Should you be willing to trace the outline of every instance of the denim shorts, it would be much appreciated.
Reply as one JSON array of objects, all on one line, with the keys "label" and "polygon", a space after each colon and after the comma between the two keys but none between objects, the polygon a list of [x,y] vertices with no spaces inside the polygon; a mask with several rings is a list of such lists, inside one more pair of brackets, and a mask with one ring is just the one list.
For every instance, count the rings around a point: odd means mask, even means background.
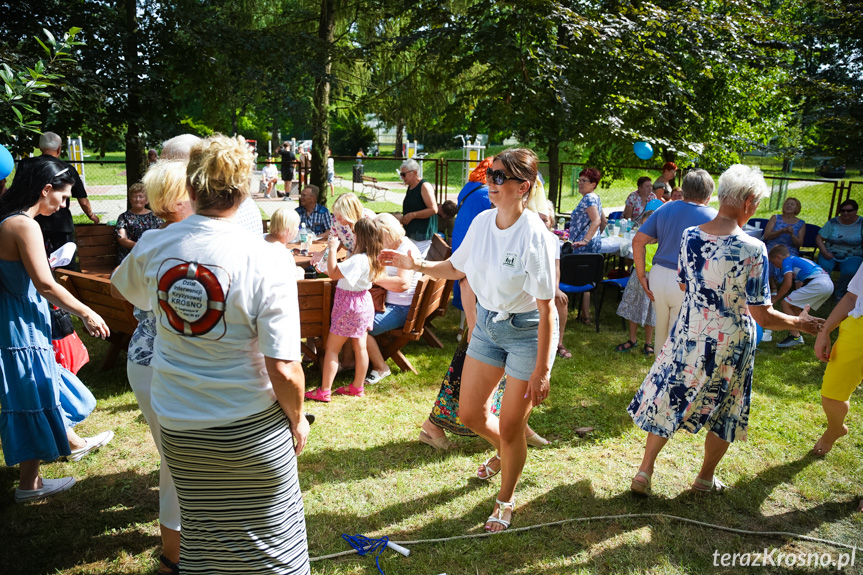
[{"label": "denim shorts", "polygon": [[[538,339],[538,330],[540,323],[540,316],[537,310],[522,313],[512,314],[506,319],[499,321],[493,321],[497,314],[489,311],[477,304],[477,322],[468,346],[467,355],[488,365],[505,368],[507,376],[527,382],[535,369],[537,361]],[[554,311],[551,320],[553,328],[552,339],[549,351],[549,366],[553,365],[558,339],[558,322]]]},{"label": "denim shorts", "polygon": [[388,303],[384,312],[376,313],[374,319],[374,327],[370,333],[374,336],[381,334],[394,329],[402,328],[406,321],[410,309],[410,305],[394,305]]}]

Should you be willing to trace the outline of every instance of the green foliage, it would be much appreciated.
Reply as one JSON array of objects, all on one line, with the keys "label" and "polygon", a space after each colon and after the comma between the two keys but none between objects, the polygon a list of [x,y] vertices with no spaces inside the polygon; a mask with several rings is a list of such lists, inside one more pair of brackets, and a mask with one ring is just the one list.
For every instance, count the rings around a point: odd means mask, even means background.
[{"label": "green foliage", "polygon": [[369,148],[376,140],[376,136],[374,132],[359,119],[350,117],[333,120],[331,125],[330,146],[334,155],[355,155],[359,149],[363,149],[365,153],[368,153]]},{"label": "green foliage", "polygon": [[75,63],[72,53],[74,48],[84,44],[74,40],[81,28],[72,27],[58,40],[48,29],[43,29],[45,40],[35,37],[45,55],[33,61],[27,56],[4,49],[2,53],[4,61],[0,74],[3,84],[0,94],[0,143],[10,149],[14,153],[24,153],[32,149],[31,143],[26,132],[41,133],[42,119],[36,118],[40,113],[36,107],[38,100],[50,100],[48,88],[63,81],[63,73],[56,69],[63,63]]}]

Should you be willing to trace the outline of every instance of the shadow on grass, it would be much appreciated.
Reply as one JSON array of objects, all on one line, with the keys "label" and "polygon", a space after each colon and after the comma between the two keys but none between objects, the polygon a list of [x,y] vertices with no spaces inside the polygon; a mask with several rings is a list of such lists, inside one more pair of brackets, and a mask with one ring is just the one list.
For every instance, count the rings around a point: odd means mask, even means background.
[{"label": "shadow on grass", "polygon": [[140,526],[158,520],[158,471],[147,474],[125,472],[80,479],[70,491],[36,503],[17,505],[13,502],[14,485],[18,477],[18,468],[3,468],[0,472],[0,494],[0,520],[3,524],[4,544],[0,546],[0,563],[3,573],[19,573],[23,574],[52,573],[72,568],[77,565],[102,562],[110,564],[122,555],[137,555],[161,544],[158,536],[145,534]]}]

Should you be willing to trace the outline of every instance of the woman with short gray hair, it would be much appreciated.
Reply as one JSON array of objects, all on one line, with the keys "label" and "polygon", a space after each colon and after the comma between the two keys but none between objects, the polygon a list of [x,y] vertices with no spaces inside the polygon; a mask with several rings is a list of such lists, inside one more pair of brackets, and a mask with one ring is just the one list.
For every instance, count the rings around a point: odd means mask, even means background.
[{"label": "woman with short gray hair", "polygon": [[725,487],[713,474],[732,441],[747,439],[747,434],[756,340],[756,322],[765,329],[799,329],[811,334],[817,333],[824,321],[808,315],[808,305],[798,318],[773,310],[769,289],[767,256],[764,244],[744,233],[741,228],[755,213],[768,188],[759,170],[735,164],[721,176],[719,182],[719,211],[715,220],[684,230],[678,257],[678,282],[685,297],[670,337],[628,408],[633,421],[648,434],[642,463],[631,483],[631,490],[641,495],[649,492],[656,458],[671,436],[680,428],[695,434],[703,427],[708,430],[702,467],[691,488],[695,492],[721,491]]},{"label": "woman with short gray hair", "polygon": [[407,237],[415,243],[420,252],[419,256],[425,258],[431,244],[431,239],[437,231],[437,215],[438,209],[432,185],[419,177],[419,165],[414,159],[408,159],[403,162],[399,171],[399,175],[408,188],[403,204],[402,224],[405,228]]}]

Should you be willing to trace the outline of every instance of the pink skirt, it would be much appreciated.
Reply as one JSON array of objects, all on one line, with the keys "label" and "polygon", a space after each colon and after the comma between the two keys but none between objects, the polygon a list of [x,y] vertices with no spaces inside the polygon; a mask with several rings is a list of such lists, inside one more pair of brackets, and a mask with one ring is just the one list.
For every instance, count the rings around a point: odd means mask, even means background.
[{"label": "pink skirt", "polygon": [[330,333],[340,336],[350,338],[365,337],[368,331],[372,330],[375,313],[372,298],[368,290],[360,291],[348,291],[336,287],[331,320]]}]

